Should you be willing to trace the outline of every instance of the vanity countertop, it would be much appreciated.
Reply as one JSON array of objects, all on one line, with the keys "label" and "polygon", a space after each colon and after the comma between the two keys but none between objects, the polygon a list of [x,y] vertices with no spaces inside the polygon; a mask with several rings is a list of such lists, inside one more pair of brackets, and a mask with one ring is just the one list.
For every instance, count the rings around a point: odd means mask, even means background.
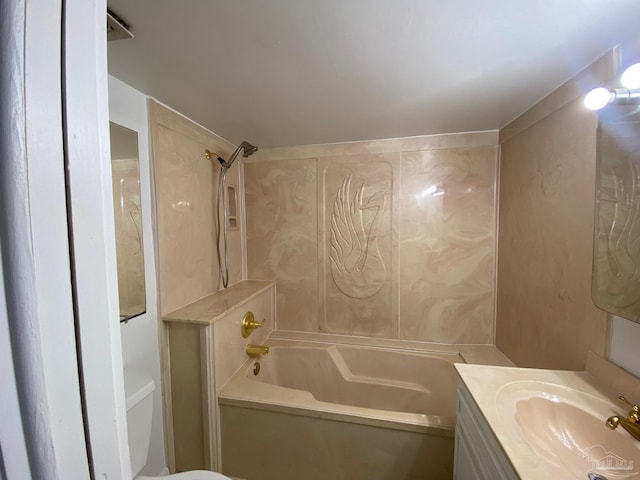
[{"label": "vanity countertop", "polygon": [[[640,443],[632,438],[621,426],[615,431],[609,430],[604,421],[611,415],[625,416],[629,409],[615,397],[622,394],[634,402],[640,401],[640,380],[624,370],[594,354],[589,354],[586,371],[566,371],[460,364],[455,365],[456,370],[518,475],[523,479],[557,478],[585,480],[589,471],[606,474],[609,479],[640,478]],[[608,466],[601,463],[608,461]]]},{"label": "vanity countertop", "polygon": [[274,288],[275,283],[271,281],[246,280],[238,283],[226,289],[216,292],[178,309],[163,316],[163,321],[170,322],[192,323],[206,325],[211,324],[222,318],[227,314],[239,308],[249,301],[270,288]]}]

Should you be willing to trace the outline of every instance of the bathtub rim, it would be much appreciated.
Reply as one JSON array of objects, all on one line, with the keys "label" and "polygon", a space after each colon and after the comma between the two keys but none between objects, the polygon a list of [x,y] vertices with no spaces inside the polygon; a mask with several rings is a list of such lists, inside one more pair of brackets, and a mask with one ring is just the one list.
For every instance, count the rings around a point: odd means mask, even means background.
[{"label": "bathtub rim", "polygon": [[279,330],[275,329],[270,333],[268,339],[273,342],[273,345],[280,344],[274,342],[290,342],[319,343],[333,345],[361,346],[368,348],[398,350],[404,352],[417,352],[421,353],[461,355],[460,349],[460,345],[419,341],[397,339],[379,338],[315,332],[308,332],[288,330]]},{"label": "bathtub rim", "polygon": [[483,365],[510,367],[517,366],[507,356],[492,343],[467,343],[455,344],[403,339],[383,338],[376,338],[342,334],[288,330],[280,330],[276,328],[270,332],[268,338],[273,341],[292,341],[328,343],[338,345],[363,346],[375,348],[386,348],[409,352],[414,351],[438,354],[448,354],[459,355],[465,363]]},{"label": "bathtub rim", "polygon": [[[260,358],[248,358],[223,387],[218,395],[218,406],[229,406],[297,415],[334,421],[347,421],[352,423],[441,436],[454,437],[455,416],[422,414],[382,410],[330,403],[316,400],[310,392],[280,386],[248,379],[254,363]],[[338,343],[323,341],[309,341],[278,338],[269,338],[266,344],[275,347],[300,347],[325,348],[336,345],[342,347],[364,348],[377,350],[394,351],[414,355],[430,356],[454,363],[465,363],[463,357],[453,349],[436,350],[416,349],[409,350],[400,348],[376,345]]]}]

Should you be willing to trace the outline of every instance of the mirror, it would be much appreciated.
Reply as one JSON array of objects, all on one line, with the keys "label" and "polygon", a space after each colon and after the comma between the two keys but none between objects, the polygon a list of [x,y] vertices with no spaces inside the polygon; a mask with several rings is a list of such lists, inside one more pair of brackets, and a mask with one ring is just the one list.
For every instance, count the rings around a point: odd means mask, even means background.
[{"label": "mirror", "polygon": [[111,160],[115,226],[120,316],[120,321],[124,322],[146,311],[144,260],[143,254],[140,183],[137,133],[110,121]]},{"label": "mirror", "polygon": [[592,293],[594,302],[599,308],[614,314],[640,323],[640,109],[636,106],[611,105],[600,111],[597,141],[596,185],[596,207]]}]

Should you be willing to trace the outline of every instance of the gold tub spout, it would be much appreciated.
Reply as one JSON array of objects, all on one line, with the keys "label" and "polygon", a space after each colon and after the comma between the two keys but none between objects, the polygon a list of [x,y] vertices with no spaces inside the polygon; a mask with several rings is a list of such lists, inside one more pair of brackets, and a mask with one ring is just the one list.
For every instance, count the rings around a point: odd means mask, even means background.
[{"label": "gold tub spout", "polygon": [[260,345],[248,344],[245,350],[248,355],[252,356],[263,355],[267,355],[269,352],[269,347],[265,345]]},{"label": "gold tub spout", "polygon": [[607,419],[606,424],[610,429],[615,430],[620,425],[634,438],[638,441],[640,441],[640,426],[639,407],[636,405],[631,403],[623,396],[619,396],[618,399],[632,407],[626,419],[619,416],[612,416]]}]

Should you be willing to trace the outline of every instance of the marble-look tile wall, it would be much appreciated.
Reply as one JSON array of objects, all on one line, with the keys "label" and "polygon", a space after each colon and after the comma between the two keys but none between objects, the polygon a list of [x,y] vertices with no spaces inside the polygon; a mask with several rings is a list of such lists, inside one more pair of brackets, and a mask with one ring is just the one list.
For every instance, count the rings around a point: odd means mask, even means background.
[{"label": "marble-look tile wall", "polygon": [[585,90],[611,77],[615,71],[615,56],[611,52],[500,131],[501,151],[496,345],[519,366],[527,367],[580,370],[584,368],[589,350],[604,355],[607,337],[606,314],[595,307],[591,298],[591,279],[594,213],[596,139],[597,116],[583,107],[581,97]]},{"label": "marble-look tile wall", "polygon": [[[174,449],[176,472],[206,469],[220,470],[220,447],[218,395],[224,385],[249,358],[245,352],[246,344],[263,344],[273,327],[275,314],[275,287],[273,283],[242,282],[222,292],[217,293],[170,314],[163,323],[168,329],[169,347],[171,358],[169,368],[171,373],[170,388],[172,407],[166,411],[172,434],[171,443]],[[254,331],[246,339],[241,336],[241,325],[246,312],[252,312],[257,320],[263,322],[262,327]]]},{"label": "marble-look tile wall", "polygon": [[277,329],[452,343],[492,343],[493,337],[494,300],[495,190],[497,163],[497,131],[325,145],[263,149],[244,163],[247,221],[247,253],[249,278],[277,281]]},{"label": "marble-look tile wall", "polygon": [[[155,202],[158,275],[160,306],[162,315],[195,301],[222,288],[215,247],[215,205],[220,168],[217,161],[204,158],[204,149],[209,149],[226,158],[233,152],[235,146],[158,103],[150,101],[149,105],[151,134],[152,138]],[[228,230],[229,260],[229,285],[235,284],[243,278],[242,228],[244,211],[239,210],[239,228]],[[235,186],[240,199],[242,194],[242,188],[237,161],[226,175],[227,185]]]}]

